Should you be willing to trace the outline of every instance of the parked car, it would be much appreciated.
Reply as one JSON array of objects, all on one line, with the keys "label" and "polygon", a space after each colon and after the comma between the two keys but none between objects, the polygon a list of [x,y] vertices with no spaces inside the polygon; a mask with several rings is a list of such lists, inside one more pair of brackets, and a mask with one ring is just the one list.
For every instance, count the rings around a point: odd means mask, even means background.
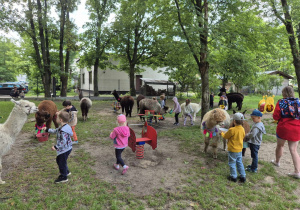
[{"label": "parked car", "polygon": [[10,84],[16,85],[20,85],[24,87],[25,87],[26,90],[23,90],[25,94],[26,93],[28,92],[28,83],[24,81],[20,81],[18,82],[6,82],[3,84],[8,84],[12,85]]},{"label": "parked car", "polygon": [[22,91],[24,91],[24,93],[27,93],[25,86],[18,84],[6,82],[7,83],[0,83],[0,94],[3,95],[10,95],[11,90],[15,87],[13,86],[17,86],[17,88],[21,94]]}]

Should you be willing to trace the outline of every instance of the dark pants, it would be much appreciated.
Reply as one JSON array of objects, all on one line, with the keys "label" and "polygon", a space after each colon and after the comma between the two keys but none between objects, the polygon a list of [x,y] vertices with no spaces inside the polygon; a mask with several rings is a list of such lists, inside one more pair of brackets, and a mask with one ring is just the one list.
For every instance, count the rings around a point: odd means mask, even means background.
[{"label": "dark pants", "polygon": [[119,164],[123,167],[125,164],[121,156],[121,155],[124,150],[124,148],[122,149],[115,149],[115,153],[117,161],[116,164]]},{"label": "dark pants", "polygon": [[179,123],[178,117],[179,115],[179,113],[175,113],[175,119],[176,123]]},{"label": "dark pants", "polygon": [[57,156],[56,161],[58,165],[61,176],[63,176],[63,178],[66,178],[68,173],[69,173],[68,164],[67,166],[67,161],[68,157],[72,150],[72,149],[68,151]]},{"label": "dark pants", "polygon": [[249,143],[249,145],[251,152],[252,163],[251,166],[251,170],[256,170],[258,166],[258,151],[260,147],[260,145],[256,145],[251,143]]}]

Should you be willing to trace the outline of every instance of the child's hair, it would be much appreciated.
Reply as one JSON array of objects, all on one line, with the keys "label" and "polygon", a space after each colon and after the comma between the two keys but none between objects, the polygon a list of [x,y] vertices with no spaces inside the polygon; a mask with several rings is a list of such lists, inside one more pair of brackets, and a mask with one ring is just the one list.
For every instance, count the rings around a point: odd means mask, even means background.
[{"label": "child's hair", "polygon": [[165,96],[164,95],[160,95],[160,99],[163,100],[165,99]]},{"label": "child's hair", "polygon": [[70,118],[70,114],[68,112],[64,111],[60,111],[58,115],[59,118],[63,120],[62,121],[65,123],[68,123]]},{"label": "child's hair", "polygon": [[243,125],[243,120],[234,120],[236,125]]},{"label": "child's hair", "polygon": [[294,98],[295,96],[294,92],[293,87],[289,86],[287,86],[283,88],[282,92],[282,96],[285,98],[289,98],[290,97]]},{"label": "child's hair", "polygon": [[157,98],[155,97],[151,98],[154,100],[157,100]]},{"label": "child's hair", "polygon": [[63,101],[62,105],[65,107],[66,106],[71,106],[71,104],[72,106],[71,101]]},{"label": "child's hair", "polygon": [[191,100],[190,102],[190,99],[186,99],[186,107],[189,103],[190,105]]},{"label": "child's hair", "polygon": [[227,94],[224,92],[222,92],[222,95],[225,96]]}]

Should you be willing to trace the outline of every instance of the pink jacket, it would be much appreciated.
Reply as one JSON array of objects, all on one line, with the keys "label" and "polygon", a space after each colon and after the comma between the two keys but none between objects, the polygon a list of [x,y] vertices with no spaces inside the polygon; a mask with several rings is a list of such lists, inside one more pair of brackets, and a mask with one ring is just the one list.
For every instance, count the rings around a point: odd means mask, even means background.
[{"label": "pink jacket", "polygon": [[114,139],[114,147],[117,148],[124,148],[128,146],[128,138],[130,135],[130,131],[128,126],[122,126],[114,128],[113,132],[110,134],[110,138],[113,139]]}]

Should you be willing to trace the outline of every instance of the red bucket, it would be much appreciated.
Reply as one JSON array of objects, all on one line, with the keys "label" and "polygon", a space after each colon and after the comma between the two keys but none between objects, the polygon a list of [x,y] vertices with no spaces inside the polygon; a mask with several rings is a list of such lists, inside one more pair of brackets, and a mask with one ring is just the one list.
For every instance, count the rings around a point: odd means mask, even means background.
[{"label": "red bucket", "polygon": [[40,142],[43,142],[48,140],[49,134],[50,133],[40,133],[36,135],[36,136]]}]

